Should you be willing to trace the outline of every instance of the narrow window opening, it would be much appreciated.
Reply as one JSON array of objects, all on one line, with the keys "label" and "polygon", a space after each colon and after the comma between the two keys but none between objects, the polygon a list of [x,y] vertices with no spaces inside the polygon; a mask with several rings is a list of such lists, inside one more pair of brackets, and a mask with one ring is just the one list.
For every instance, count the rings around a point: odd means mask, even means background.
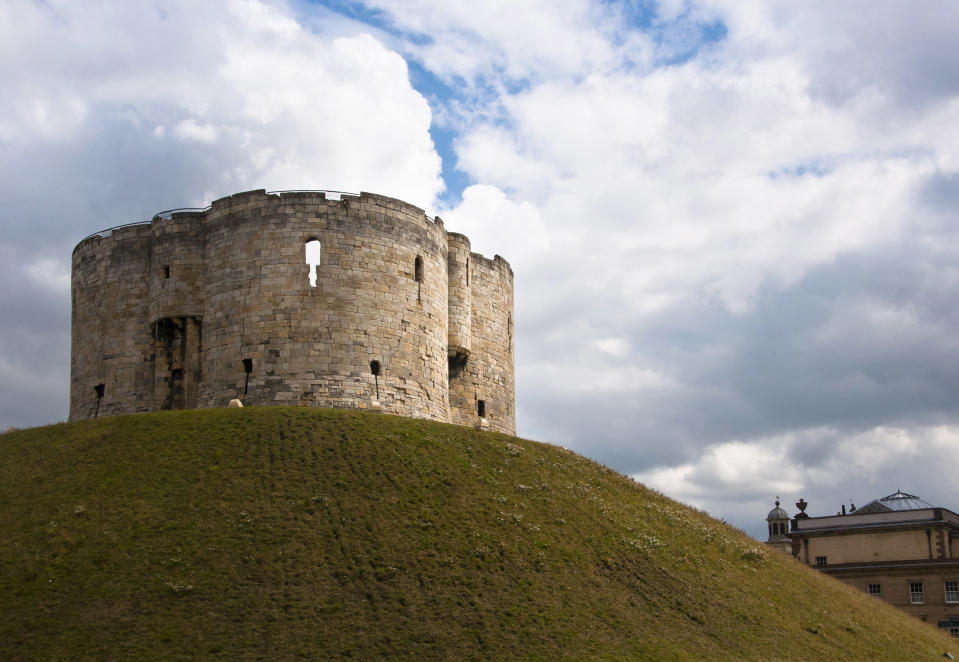
[{"label": "narrow window opening", "polygon": [[100,407],[105,391],[105,385],[102,383],[100,383],[94,386],[95,395],[97,399],[95,411],[93,417],[96,418],[98,414]]},{"label": "narrow window opening", "polygon": [[249,377],[252,372],[252,359],[248,358],[244,358],[242,361],[245,375],[244,392],[244,396],[248,394]]},{"label": "narrow window opening", "polygon": [[316,238],[312,237],[307,240],[305,247],[305,253],[306,263],[309,267],[309,282],[311,287],[316,287],[317,277],[317,271],[320,264],[321,250],[321,244]]},{"label": "narrow window opening", "polygon": [[169,280],[170,276],[170,267],[171,266],[167,265],[163,267],[164,278]]},{"label": "narrow window opening", "polygon": [[379,400],[378,381],[378,377],[381,371],[380,362],[376,360],[370,361],[370,368],[371,372],[374,376],[374,380],[375,388],[376,399]]},{"label": "narrow window opening", "polygon": [[466,285],[469,286],[470,282],[470,263],[469,258],[467,258],[466,263]]},{"label": "narrow window opening", "polygon": [[486,405],[485,400],[477,400],[477,413],[480,418],[486,418]]},{"label": "narrow window opening", "polygon": [[423,278],[423,260],[421,256],[417,255],[415,259],[414,268],[414,279],[417,283],[417,302],[421,304],[421,293]]}]

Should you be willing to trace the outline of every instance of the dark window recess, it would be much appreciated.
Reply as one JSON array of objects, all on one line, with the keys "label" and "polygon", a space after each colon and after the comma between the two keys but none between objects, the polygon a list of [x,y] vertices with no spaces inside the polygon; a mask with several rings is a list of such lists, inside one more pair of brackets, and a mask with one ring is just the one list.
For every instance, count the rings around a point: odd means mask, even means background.
[{"label": "dark window recess", "polygon": [[456,352],[448,356],[448,370],[449,378],[452,379],[457,378],[462,372],[467,365],[468,355],[466,352]]},{"label": "dark window recess", "polygon": [[100,407],[105,391],[105,385],[101,383],[94,386],[94,391],[97,399],[95,411],[93,417],[96,418],[98,414]]},{"label": "dark window recess", "polygon": [[170,386],[170,396],[168,409],[174,409],[179,410],[185,408],[184,372],[181,368],[176,368],[171,370],[169,382]]},{"label": "dark window recess", "polygon": [[245,376],[244,395],[248,394],[249,377],[252,372],[252,359],[248,358],[242,359]]},{"label": "dark window recess", "polygon": [[381,369],[380,362],[376,360],[370,361],[370,370],[374,377],[376,399],[379,400],[378,383],[378,377],[380,374]]},{"label": "dark window recess", "polygon": [[423,279],[423,261],[422,257],[418,255],[415,259],[414,268],[414,279],[417,283],[417,302],[421,303],[421,291]]},{"label": "dark window recess", "polygon": [[470,282],[470,265],[469,260],[467,257],[466,264],[466,285],[469,286]]},{"label": "dark window recess", "polygon": [[485,400],[477,400],[477,413],[479,417],[484,418],[486,417],[486,405]]},{"label": "dark window recess", "polygon": [[169,280],[170,276],[170,267],[171,266],[167,265],[163,267],[164,278]]}]

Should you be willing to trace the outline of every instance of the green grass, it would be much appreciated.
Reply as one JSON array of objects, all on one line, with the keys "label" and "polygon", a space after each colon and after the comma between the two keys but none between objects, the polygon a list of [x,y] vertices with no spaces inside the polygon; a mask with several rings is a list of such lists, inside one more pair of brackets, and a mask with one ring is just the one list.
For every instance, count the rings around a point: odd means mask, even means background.
[{"label": "green grass", "polygon": [[0,436],[0,660],[342,659],[547,660],[934,660],[959,647],[937,630],[770,550],[736,530],[662,496],[596,463],[553,446],[455,426],[352,411],[297,408],[244,408],[124,416],[11,432]]}]

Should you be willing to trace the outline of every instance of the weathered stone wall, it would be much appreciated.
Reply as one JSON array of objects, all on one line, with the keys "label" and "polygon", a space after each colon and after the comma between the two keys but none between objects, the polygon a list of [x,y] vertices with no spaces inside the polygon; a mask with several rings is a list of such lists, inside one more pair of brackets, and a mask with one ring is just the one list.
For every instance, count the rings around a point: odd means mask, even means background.
[{"label": "weathered stone wall", "polygon": [[453,362],[461,362],[466,360],[471,352],[471,342],[472,302],[469,281],[470,243],[468,238],[459,233],[448,233],[449,327],[449,355]]},{"label": "weathered stone wall", "polygon": [[149,226],[134,226],[91,237],[78,246],[73,255],[71,389],[71,420],[153,409],[153,367],[148,350],[152,343],[148,318],[150,253],[152,237]]},{"label": "weathered stone wall", "polygon": [[471,354],[465,365],[450,367],[450,405],[452,422],[468,425],[475,425],[484,420],[492,430],[511,433],[515,431],[514,347],[513,336],[513,273],[508,263],[498,255],[492,260],[472,252],[469,261],[469,283],[472,314],[471,321]]},{"label": "weathered stone wall", "polygon": [[[71,421],[101,415],[175,408],[224,406],[237,396],[247,405],[286,404],[381,409],[403,415],[480,425],[475,399],[487,398],[487,422],[491,428],[514,433],[512,346],[512,272],[502,257],[492,261],[470,253],[467,238],[446,233],[441,220],[429,220],[422,210],[395,199],[369,194],[330,199],[318,192],[271,194],[254,190],[218,200],[206,211],[181,213],[83,240],[74,251]],[[450,407],[451,339],[459,349],[475,348],[465,363],[468,384],[458,384],[459,402]],[[305,245],[313,239],[320,242],[320,262],[311,285]],[[467,285],[466,262],[483,272]],[[455,330],[449,315],[457,315]]]}]

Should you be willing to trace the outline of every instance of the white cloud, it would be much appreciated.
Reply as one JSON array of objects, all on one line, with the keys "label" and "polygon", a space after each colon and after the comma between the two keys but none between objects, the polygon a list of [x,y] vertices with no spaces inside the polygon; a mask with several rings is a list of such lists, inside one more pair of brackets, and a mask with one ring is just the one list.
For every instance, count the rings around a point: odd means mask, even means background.
[{"label": "white cloud", "polygon": [[[771,437],[723,442],[705,449],[695,460],[681,465],[660,467],[636,474],[635,478],[680,500],[701,507],[722,504],[734,523],[759,537],[764,537],[764,518],[774,496],[781,496],[788,511],[797,512],[790,502],[814,496],[808,513],[815,516],[828,515],[852,504],[859,506],[901,488],[936,504],[954,508],[947,474],[959,459],[959,426],[916,427],[909,429],[885,426],[878,426],[852,435],[828,428],[799,430]],[[816,455],[814,463],[799,459],[811,447]]]},{"label": "white cloud", "polygon": [[[11,33],[0,75],[8,83],[4,105],[0,112],[0,139],[19,144],[54,138],[68,145],[90,139],[105,117],[123,119],[143,146],[145,159],[159,150],[170,154],[167,137],[200,143],[205,163],[218,164],[218,181],[207,181],[196,190],[222,195],[249,188],[324,188],[381,191],[427,207],[442,187],[439,177],[440,162],[429,135],[431,112],[425,99],[410,86],[405,61],[368,34],[329,39],[304,29],[283,2],[240,0],[206,6],[180,1],[159,4],[145,0],[117,5],[104,2],[74,3],[55,0],[44,4],[16,2],[6,10],[9,24],[26,23],[32,29]],[[210,200],[171,200],[166,205],[207,203]]]},{"label": "white cloud", "polygon": [[618,337],[613,337],[609,338],[604,338],[593,341],[594,346],[602,352],[617,358],[622,358],[626,356],[629,350],[629,342],[626,338]]},{"label": "white cloud", "polygon": [[[217,136],[218,131],[216,127],[210,124],[198,124],[192,117],[179,122],[173,130],[173,134],[179,138],[189,140],[193,140],[204,143],[213,143]],[[163,131],[157,136],[162,138]]]},{"label": "white cloud", "polygon": [[39,258],[26,264],[24,271],[26,276],[35,284],[59,293],[69,292],[71,280],[70,265],[66,261],[47,258]]},{"label": "white cloud", "polygon": [[547,225],[542,218],[539,209],[527,202],[516,202],[508,199],[504,193],[495,187],[486,185],[473,185],[464,190],[461,203],[454,209],[439,209],[447,229],[465,234],[470,238],[472,251],[481,253],[488,257],[499,254],[510,260],[514,254],[542,254],[550,248],[550,238]]},{"label": "white cloud", "polygon": [[577,75],[608,64],[615,55],[605,32],[610,26],[609,8],[584,0],[565,0],[561,2],[538,0],[516,3],[496,1],[478,3],[465,0],[448,0],[441,2],[426,0],[407,0],[400,2],[375,1],[368,3],[386,14],[394,24],[406,31],[427,37],[426,44],[413,52],[429,69],[443,76],[459,76],[471,80],[476,77],[496,74],[511,79],[523,79],[554,71]]}]

